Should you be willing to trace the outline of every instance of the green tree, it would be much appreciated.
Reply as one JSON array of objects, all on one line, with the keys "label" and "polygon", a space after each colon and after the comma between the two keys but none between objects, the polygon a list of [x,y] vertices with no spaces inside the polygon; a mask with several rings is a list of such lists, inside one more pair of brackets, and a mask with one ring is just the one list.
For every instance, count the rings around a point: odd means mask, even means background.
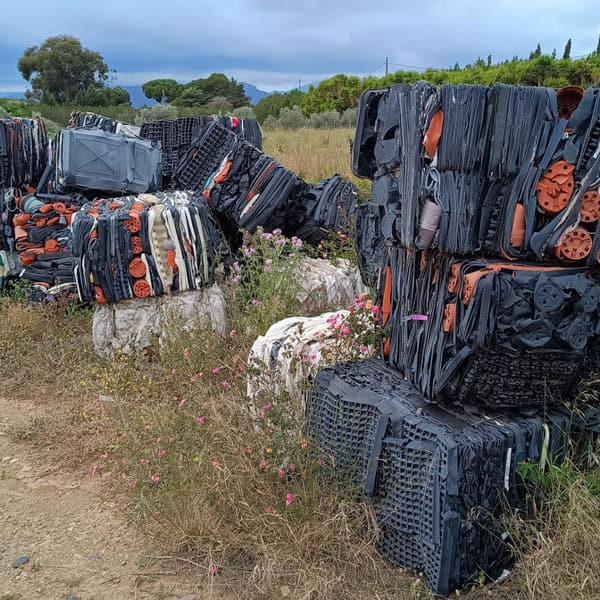
[{"label": "green tree", "polygon": [[320,82],[317,87],[310,86],[302,101],[301,107],[304,114],[308,116],[314,113],[325,112],[334,110],[340,112],[357,105],[363,89],[360,79],[355,76],[350,76],[343,74],[339,74]]},{"label": "green tree", "polygon": [[187,107],[195,107],[207,104],[214,98],[224,98],[235,108],[249,105],[249,98],[244,95],[243,85],[237,83],[234,78],[228,79],[223,73],[213,73],[207,78],[203,78],[195,80],[183,86],[183,92],[175,99],[174,104]]},{"label": "green tree", "polygon": [[129,92],[120,87],[97,86],[91,86],[84,92],[77,96],[76,101],[78,104],[86,106],[105,106],[130,105],[130,97]]},{"label": "green tree", "polygon": [[173,79],[156,79],[147,82],[142,85],[142,89],[147,98],[155,100],[160,103],[164,97],[169,104],[178,97],[183,92],[183,86]]},{"label": "green tree", "polygon": [[75,101],[78,95],[87,91],[90,87],[102,85],[108,79],[109,69],[100,53],[82,47],[81,43],[76,37],[64,35],[47,38],[40,46],[34,46],[27,48],[18,62],[18,68],[25,80],[30,82],[32,90],[27,92],[27,97],[37,99],[49,104],[61,104]]},{"label": "green tree", "polygon": [[305,94],[297,89],[293,89],[285,93],[281,93],[277,92],[269,95],[261,99],[256,105],[254,109],[257,118],[261,124],[270,116],[278,120],[282,108],[292,108],[295,106],[300,106],[303,98]]},{"label": "green tree", "polygon": [[563,54],[563,60],[567,60],[570,59],[571,48],[572,42],[571,38],[569,38],[565,46]]}]

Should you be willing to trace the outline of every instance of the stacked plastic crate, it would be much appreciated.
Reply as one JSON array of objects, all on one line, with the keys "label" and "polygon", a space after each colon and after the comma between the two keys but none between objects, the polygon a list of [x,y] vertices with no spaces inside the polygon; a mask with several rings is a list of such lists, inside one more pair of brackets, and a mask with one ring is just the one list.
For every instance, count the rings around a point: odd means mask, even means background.
[{"label": "stacked plastic crate", "polygon": [[2,117],[0,121],[0,290],[6,280],[17,275],[21,270],[21,263],[18,255],[19,235],[22,231],[14,220],[18,215],[20,199],[35,187],[46,165],[47,141],[45,128],[41,119]]},{"label": "stacked plastic crate", "polygon": [[598,265],[600,245],[600,90],[591,88],[566,106],[553,89],[506,86],[432,86],[423,82],[367,92],[362,95],[352,161],[355,175],[372,179],[372,200],[359,208],[357,242],[365,278],[377,284],[382,323],[388,329],[381,348],[387,360],[328,369],[319,374],[307,408],[308,432],[360,486],[374,497],[381,527],[380,550],[393,562],[422,570],[435,592],[445,594],[483,573],[494,578],[504,569],[507,554],[499,518],[504,506],[520,507],[525,499],[517,464],[530,460],[562,460],[572,427],[597,430],[595,410],[577,413],[572,405],[579,381],[600,365],[598,348],[600,284]]}]

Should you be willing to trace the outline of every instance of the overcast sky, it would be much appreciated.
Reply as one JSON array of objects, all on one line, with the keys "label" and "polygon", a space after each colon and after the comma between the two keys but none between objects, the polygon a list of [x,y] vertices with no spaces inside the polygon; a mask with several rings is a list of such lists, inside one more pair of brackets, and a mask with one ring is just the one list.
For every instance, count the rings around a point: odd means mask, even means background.
[{"label": "overcast sky", "polygon": [[479,56],[497,61],[527,55],[539,43],[548,54],[555,48],[560,55],[568,38],[572,37],[572,56],[584,55],[596,49],[600,27],[600,2],[596,0],[494,0],[377,0],[105,0],[86,2],[79,0],[25,0],[18,2],[4,0],[0,9],[0,91],[23,91],[27,85],[15,66],[24,49],[54,35],[67,34],[80,38],[84,46],[101,53],[110,67],[116,69],[118,85],[135,85],[162,76],[185,82],[219,71],[265,90],[287,90],[301,82],[316,82],[338,72],[383,75],[385,56],[389,57],[391,71],[409,67],[444,67],[472,62]]}]

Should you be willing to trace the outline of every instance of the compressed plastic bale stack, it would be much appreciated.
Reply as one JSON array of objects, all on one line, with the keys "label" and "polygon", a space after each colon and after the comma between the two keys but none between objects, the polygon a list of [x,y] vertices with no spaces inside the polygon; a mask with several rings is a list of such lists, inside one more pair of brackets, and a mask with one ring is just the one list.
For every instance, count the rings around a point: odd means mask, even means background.
[{"label": "compressed plastic bale stack", "polygon": [[33,119],[10,117],[0,117],[0,188],[16,188],[21,191],[27,186],[29,192],[35,187],[46,165],[47,150],[48,146],[45,128],[42,120],[38,118]]},{"label": "compressed plastic bale stack", "polygon": [[399,370],[428,397],[447,403],[481,404],[490,407],[528,408],[556,405],[573,401],[579,382],[600,367],[597,348],[600,331],[600,274],[583,267],[544,266],[478,258],[455,258],[448,254],[392,248],[389,253],[380,290],[384,324],[389,327],[385,348],[390,364]]},{"label": "compressed plastic bale stack", "polygon": [[597,367],[598,322],[597,315],[598,277],[590,268],[595,264],[599,198],[595,189],[600,178],[600,155],[594,154],[600,127],[600,92],[592,88],[581,94],[578,106],[571,94],[561,105],[554,90],[501,85],[489,86],[445,85],[438,89],[423,81],[413,86],[399,85],[363,94],[353,152],[355,174],[373,178],[372,201],[361,207],[357,224],[357,244],[364,277],[378,283],[380,300],[394,306],[385,323],[390,330],[385,348],[391,362],[430,399],[446,402],[478,401],[489,406],[529,407],[571,401],[580,379]]},{"label": "compressed plastic bale stack", "polygon": [[140,136],[147,139],[160,141],[163,153],[163,174],[168,183],[174,173],[179,162],[190,148],[202,129],[212,121],[216,121],[225,128],[232,131],[239,138],[247,141],[258,149],[262,149],[262,137],[259,125],[254,119],[239,119],[235,117],[221,117],[200,116],[196,117],[184,117],[176,119],[162,119],[146,123],[141,126]]},{"label": "compressed plastic bale stack", "polygon": [[20,260],[18,255],[15,250],[15,237],[13,222],[13,217],[17,210],[16,201],[19,192],[12,188],[0,189],[0,290],[8,279],[16,276],[20,270]]},{"label": "compressed plastic bale stack", "polygon": [[247,142],[242,141],[217,122],[213,122],[203,129],[185,156],[179,161],[175,178],[179,186],[200,191],[232,236],[241,228],[253,231],[260,227],[269,230],[281,228],[286,235],[296,235],[315,245],[328,236],[329,230],[346,231],[355,210],[357,192],[352,183],[336,175],[311,187],[291,171]]},{"label": "compressed plastic bale stack", "polygon": [[140,137],[141,127],[131,125],[120,121],[89,112],[81,112],[77,111],[72,113],[68,125],[69,128],[78,128],[82,127],[89,128],[97,128],[112,133],[134,137]]},{"label": "compressed plastic bale stack", "polygon": [[73,283],[75,262],[71,250],[71,225],[73,216],[86,200],[77,194],[64,195],[52,194],[31,194],[17,200],[18,211],[13,218],[15,234],[15,247],[18,252],[22,266],[19,275],[42,288],[49,290],[55,286]]},{"label": "compressed plastic bale stack", "polygon": [[569,414],[548,411],[543,417],[522,417],[496,413],[491,414],[443,409],[427,402],[421,393],[379,359],[342,364],[320,370],[306,404],[306,430],[310,440],[329,457],[333,475],[342,481],[350,481],[372,497],[381,531],[377,545],[379,550],[394,563],[421,570],[435,593],[446,594],[474,579],[482,572],[496,578],[505,567],[509,552],[504,543],[505,536],[499,518],[508,509],[522,508],[525,497],[518,467],[521,462],[552,459],[557,463],[562,462],[568,442]]},{"label": "compressed plastic bale stack", "polygon": [[119,301],[134,297],[141,298],[197,289],[212,285],[215,279],[215,266],[222,240],[219,232],[203,199],[197,200],[188,192],[166,192],[101,200],[86,204],[73,220],[73,241],[74,255],[77,261],[75,272],[79,296],[82,301],[108,302]]},{"label": "compressed plastic bale stack", "polygon": [[498,85],[491,86],[445,85],[440,88],[421,82],[413,86],[398,84],[388,89],[366,92],[362,97],[353,154],[353,168],[356,175],[373,178],[373,203],[381,207],[381,234],[386,240],[398,242],[409,249],[437,248],[457,254],[490,253],[507,258],[539,261],[560,260],[570,264],[597,264],[600,239],[595,233],[600,225],[600,156],[597,151],[600,134],[600,89],[588,88],[568,120],[559,116],[557,95],[553,89]]},{"label": "compressed plastic bale stack", "polygon": [[96,197],[101,192],[113,193],[144,193],[157,191],[162,187],[160,145],[156,142],[128,136],[114,134],[97,128],[63,129],[58,135],[54,143],[55,161],[52,186],[54,190],[62,192],[79,191]]},{"label": "compressed plastic bale stack", "polygon": [[[212,330],[223,338],[226,334],[226,303],[224,293],[216,283],[212,286],[168,296],[137,298],[109,303],[97,304],[94,312],[92,329],[94,348],[97,353],[104,355],[112,355],[116,353],[132,354],[153,347],[157,342],[159,346],[180,334],[180,327],[186,330],[200,322],[206,321]],[[172,328],[174,318],[177,322],[178,328]]]}]

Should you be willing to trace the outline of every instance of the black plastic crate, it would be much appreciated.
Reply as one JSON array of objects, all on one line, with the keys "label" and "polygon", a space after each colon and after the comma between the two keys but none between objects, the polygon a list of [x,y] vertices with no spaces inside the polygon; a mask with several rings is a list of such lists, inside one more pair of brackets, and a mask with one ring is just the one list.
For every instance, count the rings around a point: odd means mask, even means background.
[{"label": "black plastic crate", "polygon": [[482,572],[489,577],[497,577],[510,561],[501,519],[508,509],[524,508],[525,492],[518,469],[520,462],[547,460],[549,456],[558,464],[564,459],[571,416],[560,412],[548,412],[539,417],[524,417],[499,413],[483,413],[477,410],[447,410],[426,402],[421,393],[380,360],[341,364],[320,371],[306,403],[307,436],[331,458],[332,474],[345,483],[350,479],[372,497],[381,531],[377,547],[392,562],[422,571],[435,593],[446,594],[474,579]]}]

